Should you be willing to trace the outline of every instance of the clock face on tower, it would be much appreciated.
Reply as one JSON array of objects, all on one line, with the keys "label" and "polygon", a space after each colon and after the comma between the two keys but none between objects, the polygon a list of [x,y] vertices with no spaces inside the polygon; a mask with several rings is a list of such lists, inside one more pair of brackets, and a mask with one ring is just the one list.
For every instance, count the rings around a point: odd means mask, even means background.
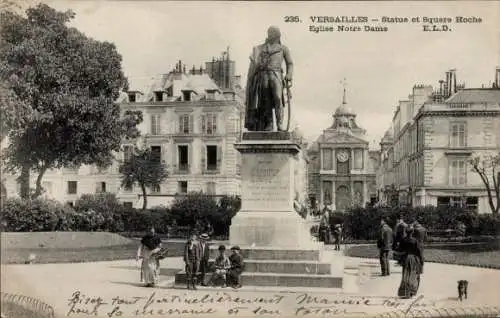
[{"label": "clock face on tower", "polygon": [[342,163],[347,161],[349,156],[348,157],[348,153],[346,151],[342,151],[337,154],[337,158],[339,162],[343,162]]}]

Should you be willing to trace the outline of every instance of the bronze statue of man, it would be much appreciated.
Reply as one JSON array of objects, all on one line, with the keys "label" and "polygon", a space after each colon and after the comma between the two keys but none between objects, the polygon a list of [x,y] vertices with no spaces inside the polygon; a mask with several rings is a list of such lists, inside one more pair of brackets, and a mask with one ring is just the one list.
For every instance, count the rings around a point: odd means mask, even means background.
[{"label": "bronze statue of man", "polygon": [[[291,83],[293,75],[293,65],[289,49],[280,42],[281,34],[279,28],[273,26],[268,29],[268,37],[264,43],[253,48],[252,54],[250,57],[250,64],[248,73],[246,93],[246,105],[245,128],[251,131],[273,131],[273,108],[276,118],[277,130],[281,131],[285,130],[283,126],[284,102],[284,94],[283,90],[285,86],[291,87]],[[286,74],[284,77],[282,66],[284,60],[286,67]]]}]

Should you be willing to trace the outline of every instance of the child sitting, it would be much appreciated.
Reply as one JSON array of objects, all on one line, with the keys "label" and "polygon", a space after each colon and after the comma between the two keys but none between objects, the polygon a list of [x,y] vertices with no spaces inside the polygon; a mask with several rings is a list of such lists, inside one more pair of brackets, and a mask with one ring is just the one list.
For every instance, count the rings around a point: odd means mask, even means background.
[{"label": "child sitting", "polygon": [[215,286],[217,281],[222,281],[222,287],[226,287],[226,275],[228,270],[231,266],[229,258],[225,255],[225,251],[226,249],[224,245],[220,245],[218,249],[219,250],[219,254],[214,263],[215,270],[210,280],[210,285]]}]

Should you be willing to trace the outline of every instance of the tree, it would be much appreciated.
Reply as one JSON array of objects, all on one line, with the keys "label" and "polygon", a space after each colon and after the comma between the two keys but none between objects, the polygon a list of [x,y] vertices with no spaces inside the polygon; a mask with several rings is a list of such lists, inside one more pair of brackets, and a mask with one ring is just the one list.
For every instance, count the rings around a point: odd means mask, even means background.
[{"label": "tree", "polygon": [[[119,106],[116,101],[122,89],[126,89],[128,84],[121,67],[121,57],[113,44],[92,39],[66,24],[76,16],[71,11],[59,12],[44,4],[26,10],[26,18],[14,12],[7,11],[0,14],[0,82],[2,82],[2,100],[14,101],[14,106],[10,103],[2,103],[2,114],[18,114],[17,110],[22,109],[21,116],[13,116],[14,127],[24,127],[20,129],[11,129],[10,124],[1,129],[8,132],[9,144],[2,158],[7,169],[14,173],[21,171],[21,177],[29,182],[29,171],[38,172],[35,193],[35,197],[41,193],[41,183],[44,173],[49,169],[93,164],[103,167],[109,166],[114,158],[114,153],[120,150],[122,138],[136,138],[139,134],[136,126],[142,119],[142,115],[130,112],[122,121]],[[28,191],[22,191],[21,196],[26,197],[29,190],[28,184]]]},{"label": "tree", "polygon": [[488,197],[488,202],[491,210],[493,214],[498,214],[500,207],[500,153],[496,154],[497,155],[476,156],[470,159],[469,162],[472,166],[472,170],[479,175],[486,189]]},{"label": "tree", "polygon": [[161,184],[168,176],[168,174],[164,164],[163,164],[158,160],[157,155],[148,148],[140,149],[136,147],[135,151],[130,158],[126,159],[120,166],[119,171],[122,175],[121,180],[122,187],[129,188],[136,184],[141,188],[143,197],[143,210],[146,210],[147,206],[147,188],[158,188]]}]

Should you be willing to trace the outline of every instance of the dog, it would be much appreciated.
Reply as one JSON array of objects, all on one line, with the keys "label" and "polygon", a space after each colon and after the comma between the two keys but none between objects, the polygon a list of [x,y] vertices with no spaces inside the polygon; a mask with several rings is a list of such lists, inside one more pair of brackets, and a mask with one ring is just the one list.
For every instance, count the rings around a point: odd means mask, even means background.
[{"label": "dog", "polygon": [[458,297],[461,302],[463,299],[463,298],[467,299],[467,298],[468,280],[459,280],[458,283]]}]

